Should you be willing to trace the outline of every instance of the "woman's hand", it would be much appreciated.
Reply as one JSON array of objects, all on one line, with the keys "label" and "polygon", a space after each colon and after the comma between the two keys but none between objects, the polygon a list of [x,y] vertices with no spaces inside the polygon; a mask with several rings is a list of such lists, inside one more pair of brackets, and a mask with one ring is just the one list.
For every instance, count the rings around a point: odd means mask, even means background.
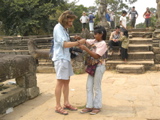
[{"label": "woman's hand", "polygon": [[79,40],[80,44],[85,44],[86,40],[87,39],[83,39]]}]

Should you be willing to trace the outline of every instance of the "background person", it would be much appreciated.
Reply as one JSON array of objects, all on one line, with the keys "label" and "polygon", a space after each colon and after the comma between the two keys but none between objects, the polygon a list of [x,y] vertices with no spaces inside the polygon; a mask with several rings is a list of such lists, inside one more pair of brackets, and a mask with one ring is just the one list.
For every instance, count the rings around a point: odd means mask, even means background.
[{"label": "background person", "polygon": [[106,16],[107,23],[108,21],[109,26],[111,26],[111,25],[110,21],[111,23],[110,18],[110,13],[108,9],[106,12],[105,18]]},{"label": "background person", "polygon": [[[68,32],[68,28],[71,28],[73,24],[73,22],[76,17],[71,11],[64,11],[60,16],[58,20],[59,23],[55,26],[53,31],[54,41],[54,45],[53,49],[54,53],[52,59],[53,62],[54,60],[55,72],[56,70],[57,83],[55,89],[56,104],[55,108],[55,112],[65,115],[66,115],[69,113],[63,109],[76,110],[77,110],[77,108],[72,106],[69,101],[69,90],[70,76],[74,75],[73,74],[73,70],[71,64],[71,56],[69,50],[69,48],[75,46],[85,43],[85,40],[83,39],[75,42],[71,42],[70,39],[69,33]],[[64,98],[64,106],[62,106],[60,101],[62,92],[63,92]]]},{"label": "background person", "polygon": [[95,17],[92,13],[91,11],[88,17],[89,19],[89,27],[90,33],[92,33],[94,29],[94,19]]},{"label": "background person", "polygon": [[147,6],[145,13],[144,12],[143,16],[145,19],[146,28],[150,28],[149,27],[151,23],[151,14],[152,14],[149,8]]},{"label": "background person", "polygon": [[83,32],[86,27],[89,20],[88,15],[87,17],[85,12],[83,12],[81,18],[80,16],[80,21],[82,24],[82,30]]},{"label": "background person", "polygon": [[112,32],[109,39],[109,55],[113,55],[114,49],[113,51],[113,46],[119,46],[119,53],[118,54],[120,55],[121,42],[119,40],[121,36],[120,27],[121,26],[116,26],[115,31]]},{"label": "background person", "polygon": [[115,15],[113,11],[112,11],[110,15],[110,17],[111,29],[114,29],[115,27]]},{"label": "background person", "polygon": [[129,18],[131,19],[131,28],[134,28],[135,26],[136,20],[138,16],[138,12],[136,11],[134,6],[133,5],[132,9],[129,14]]},{"label": "background person", "polygon": [[127,13],[124,9],[122,12],[122,14],[120,18],[120,24],[121,30],[122,32],[126,30],[127,28],[127,21],[126,17]]}]

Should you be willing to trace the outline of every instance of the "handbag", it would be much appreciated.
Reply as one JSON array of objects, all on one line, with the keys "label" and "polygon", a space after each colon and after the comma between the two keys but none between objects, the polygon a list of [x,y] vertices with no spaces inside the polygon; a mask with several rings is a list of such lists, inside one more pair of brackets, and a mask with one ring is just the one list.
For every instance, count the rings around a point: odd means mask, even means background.
[{"label": "handbag", "polygon": [[98,63],[94,63],[96,64],[91,65],[93,64],[87,65],[87,67],[85,71],[90,75],[93,76],[95,75],[95,73]]},{"label": "handbag", "polygon": [[54,54],[54,39],[52,39],[51,42],[52,43],[49,54],[49,57],[51,60]]}]

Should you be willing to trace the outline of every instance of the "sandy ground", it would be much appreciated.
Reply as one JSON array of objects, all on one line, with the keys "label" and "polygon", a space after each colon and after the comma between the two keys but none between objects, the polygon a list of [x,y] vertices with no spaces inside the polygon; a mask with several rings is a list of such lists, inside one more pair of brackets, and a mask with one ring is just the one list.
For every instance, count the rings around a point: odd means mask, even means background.
[{"label": "sandy ground", "polygon": [[[160,120],[160,76],[159,78],[160,72],[147,72],[143,74],[120,74],[114,71],[106,71],[103,77],[102,83],[103,101],[103,105],[102,110],[99,114],[95,115],[85,114],[80,114],[79,111],[85,106],[86,100],[86,86],[87,74],[75,75],[71,77],[70,88],[70,100],[71,104],[78,107],[80,109],[77,111],[69,111],[69,115],[65,116],[54,112],[55,102],[55,98],[54,91],[56,83],[56,79],[55,74],[37,74],[37,82],[40,89],[40,94],[39,96],[20,105],[14,108],[12,113],[0,116],[0,120],[149,120],[153,119]],[[63,103],[63,96],[62,98],[62,105]]]}]

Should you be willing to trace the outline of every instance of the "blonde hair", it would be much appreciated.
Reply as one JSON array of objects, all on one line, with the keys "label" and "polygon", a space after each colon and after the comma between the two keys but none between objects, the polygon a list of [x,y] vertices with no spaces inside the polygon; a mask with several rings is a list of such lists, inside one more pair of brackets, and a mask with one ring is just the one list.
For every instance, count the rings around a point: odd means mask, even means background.
[{"label": "blonde hair", "polygon": [[68,11],[63,12],[58,19],[58,21],[62,26],[66,26],[68,21],[68,19],[76,19],[78,17],[75,15],[74,14],[72,11],[66,10]]}]

